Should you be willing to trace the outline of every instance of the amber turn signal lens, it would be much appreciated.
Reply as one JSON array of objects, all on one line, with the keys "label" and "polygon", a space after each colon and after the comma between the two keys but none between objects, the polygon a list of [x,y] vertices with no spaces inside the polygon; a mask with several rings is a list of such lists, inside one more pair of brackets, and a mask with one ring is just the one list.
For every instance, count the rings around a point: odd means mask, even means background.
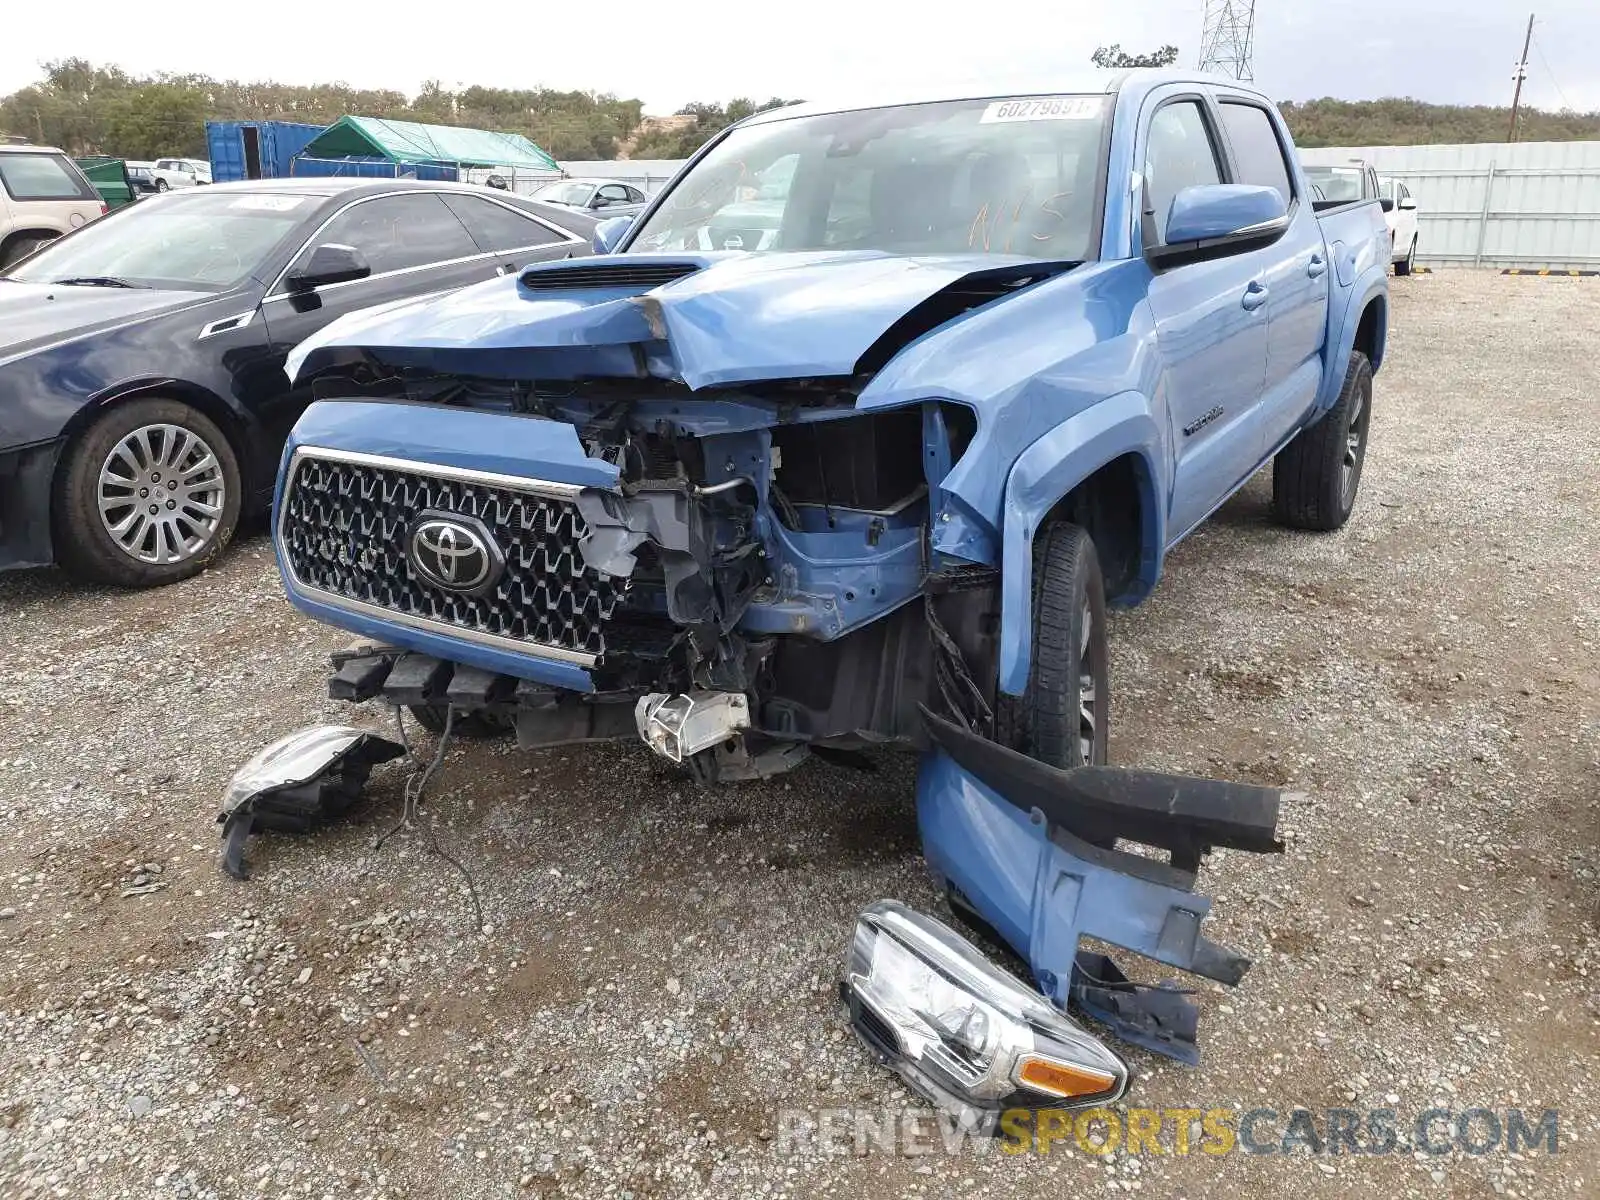
[{"label": "amber turn signal lens", "polygon": [[1018,1083],[1038,1091],[1064,1098],[1088,1096],[1112,1090],[1115,1086],[1115,1078],[1110,1074],[1071,1065],[1036,1056],[1027,1056],[1018,1063],[1015,1076]]}]

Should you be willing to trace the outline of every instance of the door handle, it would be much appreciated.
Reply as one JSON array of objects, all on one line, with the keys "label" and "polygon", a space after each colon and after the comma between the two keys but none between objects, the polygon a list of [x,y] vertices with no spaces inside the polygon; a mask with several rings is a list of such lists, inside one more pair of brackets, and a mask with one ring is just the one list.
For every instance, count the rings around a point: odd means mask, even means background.
[{"label": "door handle", "polygon": [[1253,311],[1263,306],[1267,301],[1269,294],[1269,288],[1257,281],[1252,281],[1248,286],[1241,302],[1243,308],[1248,311]]},{"label": "door handle", "polygon": [[1314,254],[1309,261],[1307,272],[1310,278],[1319,278],[1327,272],[1327,261],[1319,254]]}]

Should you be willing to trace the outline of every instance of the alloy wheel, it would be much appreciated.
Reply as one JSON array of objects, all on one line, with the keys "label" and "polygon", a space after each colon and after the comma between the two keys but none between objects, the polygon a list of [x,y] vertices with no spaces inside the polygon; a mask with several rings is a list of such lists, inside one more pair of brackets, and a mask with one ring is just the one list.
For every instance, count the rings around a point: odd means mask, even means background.
[{"label": "alloy wheel", "polygon": [[1345,450],[1341,465],[1341,496],[1343,504],[1348,507],[1353,499],[1353,493],[1359,473],[1367,430],[1366,418],[1369,399],[1369,385],[1356,388],[1352,398],[1351,411],[1347,426]]},{"label": "alloy wheel", "polygon": [[1096,683],[1098,664],[1095,660],[1094,617],[1092,607],[1086,602],[1080,614],[1081,637],[1078,664],[1079,670],[1078,705],[1080,761],[1086,765],[1095,764],[1096,733],[1100,725],[1100,698]]},{"label": "alloy wheel", "polygon": [[97,504],[104,529],[123,552],[140,562],[161,565],[183,562],[195,556],[211,542],[223,518],[226,497],[223,470],[212,448],[197,434],[176,424],[156,424],[136,428],[114,446],[102,463],[97,486]]}]

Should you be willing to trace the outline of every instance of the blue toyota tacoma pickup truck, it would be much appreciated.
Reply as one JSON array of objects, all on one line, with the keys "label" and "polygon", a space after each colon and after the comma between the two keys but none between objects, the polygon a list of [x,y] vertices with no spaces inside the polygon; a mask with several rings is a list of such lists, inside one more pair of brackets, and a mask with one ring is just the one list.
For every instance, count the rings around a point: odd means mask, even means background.
[{"label": "blue toyota tacoma pickup truck", "polygon": [[636,735],[705,781],[767,777],[813,754],[839,761],[872,744],[928,744],[924,708],[956,727],[1057,769],[1105,762],[1109,711],[1105,605],[1138,603],[1157,584],[1166,552],[1269,462],[1276,518],[1295,530],[1337,530],[1351,515],[1367,446],[1373,379],[1386,349],[1388,234],[1375,201],[1317,211],[1286,127],[1269,100],[1245,86],[1207,76],[1140,71],[1047,95],[962,96],[853,107],[813,103],[761,113],[713,138],[641,215],[601,225],[597,258],[547,263],[461,292],[347,316],[296,349],[289,366],[319,397],[296,425],[278,476],[274,531],[284,584],[294,606],[363,640],[335,661],[332,694],[410,706],[427,724],[468,734],[512,730],[529,746]]}]

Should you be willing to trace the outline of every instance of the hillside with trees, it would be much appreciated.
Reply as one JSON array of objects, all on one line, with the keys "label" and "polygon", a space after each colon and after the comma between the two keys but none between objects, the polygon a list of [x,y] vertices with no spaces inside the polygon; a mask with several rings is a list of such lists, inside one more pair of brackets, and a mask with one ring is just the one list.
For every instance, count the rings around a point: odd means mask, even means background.
[{"label": "hillside with trees", "polygon": [[[132,76],[118,69],[72,59],[46,64],[42,80],[0,99],[0,132],[60,146],[75,154],[104,153],[142,160],[166,155],[205,156],[204,122],[209,119],[289,120],[325,125],[349,114],[475,127],[524,134],[558,159],[684,158],[732,121],[791,102],[776,98],[760,103],[747,99],[685,105],[673,118],[644,119],[641,101],[595,92],[469,87],[454,92],[431,80],[413,97],[397,91],[356,89],[341,83],[310,85],[215,80],[203,75]],[[1406,98],[1353,102],[1329,99],[1282,105],[1297,141],[1303,146],[1374,145],[1504,141],[1510,116],[1507,108],[1436,105]],[[1549,112],[1525,108],[1519,121],[1520,141],[1600,139],[1600,113]],[[1112,45],[1096,52],[1112,63],[1170,57],[1171,46],[1147,56],[1129,55]]]}]

